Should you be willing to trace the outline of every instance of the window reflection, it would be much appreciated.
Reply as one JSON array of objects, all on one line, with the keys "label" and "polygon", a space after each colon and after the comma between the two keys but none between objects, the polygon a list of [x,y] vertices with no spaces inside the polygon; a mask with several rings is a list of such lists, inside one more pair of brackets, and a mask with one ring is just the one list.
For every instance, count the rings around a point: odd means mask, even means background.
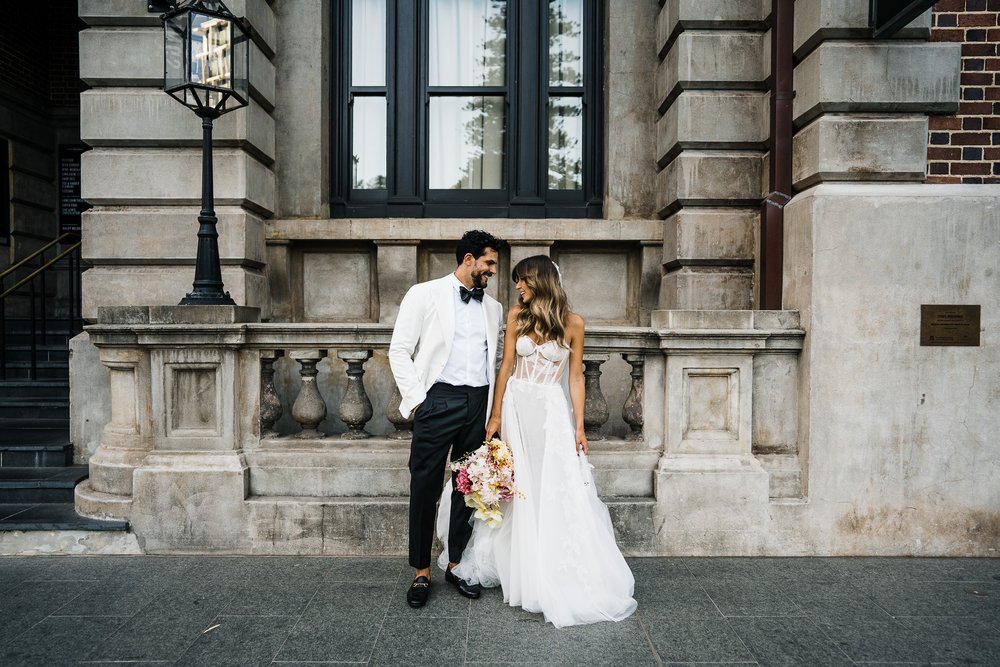
[{"label": "window reflection", "polygon": [[555,190],[575,190],[582,189],[582,166],[583,108],[582,99],[578,97],[550,97],[549,113],[548,188]]},{"label": "window reflection", "polygon": [[352,107],[353,114],[352,159],[352,189],[386,189],[386,98],[379,97],[355,97]]},{"label": "window reflection", "polygon": [[583,86],[583,0],[549,0],[549,77],[551,86]]},{"label": "window reflection", "polygon": [[504,97],[496,96],[484,97],[432,97],[430,101],[429,132],[429,188],[434,189],[500,189],[504,187],[504,158],[503,149],[505,125]]},{"label": "window reflection", "polygon": [[385,86],[386,56],[386,0],[352,0],[351,9],[351,85],[356,86]]},{"label": "window reflection", "polygon": [[429,15],[430,37],[429,86],[501,86],[505,85],[506,13],[506,0],[431,0]]}]

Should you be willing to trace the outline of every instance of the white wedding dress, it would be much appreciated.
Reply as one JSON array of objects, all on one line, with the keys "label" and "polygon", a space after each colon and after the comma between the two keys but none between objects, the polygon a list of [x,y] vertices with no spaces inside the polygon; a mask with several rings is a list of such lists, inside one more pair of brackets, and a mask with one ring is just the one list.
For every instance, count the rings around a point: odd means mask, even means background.
[{"label": "white wedding dress", "polygon": [[[472,538],[455,573],[467,581],[489,587],[501,585],[505,602],[538,613],[557,627],[605,621],[620,621],[635,611],[634,577],[617,546],[607,506],[598,497],[589,463],[583,454],[577,455],[575,445],[575,425],[563,384],[570,351],[551,340],[538,346],[525,335],[517,339],[515,368],[503,396],[501,434],[513,453],[516,489],[523,495],[504,505],[504,519],[497,529],[475,519]],[[451,491],[450,481],[444,490],[438,512],[437,534],[446,545]],[[447,567],[447,552],[438,559],[442,568]]]}]

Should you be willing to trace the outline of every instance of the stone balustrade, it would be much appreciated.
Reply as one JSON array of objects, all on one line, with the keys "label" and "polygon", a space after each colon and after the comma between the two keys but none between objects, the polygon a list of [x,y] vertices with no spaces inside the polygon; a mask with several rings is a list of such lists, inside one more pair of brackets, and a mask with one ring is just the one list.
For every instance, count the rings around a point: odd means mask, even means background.
[{"label": "stone balustrade", "polygon": [[[356,440],[378,437],[393,440],[408,440],[412,434],[412,418],[399,413],[401,397],[395,384],[383,370],[381,382],[374,388],[364,379],[370,363],[384,369],[387,363],[384,355],[391,328],[367,328],[368,347],[358,348],[344,338],[344,334],[355,333],[356,325],[343,326],[333,324],[313,327],[319,341],[319,329],[323,330],[327,347],[301,349],[289,346],[285,349],[264,348],[260,352],[260,439],[265,440],[279,438],[312,439],[334,438]],[[595,328],[585,351],[583,371],[586,389],[584,421],[588,438],[596,442],[607,439],[642,441],[644,418],[644,367],[647,354],[662,355],[647,328]],[[617,404],[612,407],[602,385],[603,366],[612,359],[624,361],[630,370],[615,373],[612,392]],[[297,365],[285,365],[284,396],[275,381],[275,363],[285,357]],[[380,407],[391,430],[369,428],[375,414],[373,399]],[[307,331],[302,325],[281,325],[255,327],[257,337],[270,336],[270,329],[296,326],[301,335]],[[317,377],[324,365],[326,370],[325,397],[318,386]],[[291,405],[290,419],[284,420],[284,428],[275,427],[286,412],[282,405]],[[612,409],[621,416],[620,429],[611,423]],[[380,393],[389,394],[386,400]]]},{"label": "stone balustrade", "polygon": [[[399,411],[400,398],[385,355],[393,332],[389,324],[261,323],[255,309],[235,307],[149,307],[110,308],[88,332],[110,374],[111,414],[91,464],[90,480],[76,488],[76,509],[84,515],[127,519],[147,552],[207,550],[259,553],[397,553],[404,541],[411,420]],[[657,311],[650,327],[588,326],[582,366],[586,389],[583,421],[592,444],[589,456],[599,493],[609,500],[612,519],[628,552],[638,554],[668,552],[674,535],[686,535],[711,521],[730,551],[740,551],[753,536],[741,527],[762,525],[775,499],[801,500],[804,488],[799,447],[798,360],[803,340],[797,313],[780,311]]]}]

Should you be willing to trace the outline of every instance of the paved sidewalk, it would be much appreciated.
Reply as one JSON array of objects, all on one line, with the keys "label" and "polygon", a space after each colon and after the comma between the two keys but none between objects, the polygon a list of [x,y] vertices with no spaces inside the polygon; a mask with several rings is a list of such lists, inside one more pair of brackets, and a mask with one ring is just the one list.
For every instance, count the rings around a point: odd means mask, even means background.
[{"label": "paved sidewalk", "polygon": [[495,589],[476,602],[461,597],[438,577],[428,607],[410,610],[403,599],[411,574],[403,559],[279,557],[0,557],[0,666],[120,663],[236,666],[335,662],[404,665],[500,664],[653,665],[687,662],[774,665],[841,665],[881,663],[1000,664],[1000,560],[863,558],[803,559],[665,558],[629,559],[636,576],[639,612],[625,621],[557,630],[534,615],[506,606]]}]

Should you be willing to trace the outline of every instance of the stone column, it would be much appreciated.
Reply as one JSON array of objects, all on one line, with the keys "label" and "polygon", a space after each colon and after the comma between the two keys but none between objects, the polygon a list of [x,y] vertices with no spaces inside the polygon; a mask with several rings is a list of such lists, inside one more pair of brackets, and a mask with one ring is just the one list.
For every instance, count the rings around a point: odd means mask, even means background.
[{"label": "stone column", "polygon": [[623,359],[632,366],[630,374],[632,380],[630,390],[622,409],[623,420],[630,426],[630,432],[626,438],[630,440],[642,440],[644,419],[644,370],[645,356],[641,354],[622,354]]},{"label": "stone column", "polygon": [[327,356],[327,350],[312,349],[291,351],[288,356],[299,363],[302,383],[299,393],[292,407],[292,416],[301,425],[302,429],[295,437],[302,439],[321,438],[326,436],[317,430],[319,425],[327,416],[327,407],[316,385],[317,365],[321,360]]},{"label": "stone column", "polygon": [[[256,406],[244,404],[243,395],[259,401],[256,389],[260,382],[259,367],[248,370],[239,360],[245,339],[247,322],[258,321],[258,310],[235,306],[174,306],[150,308],[150,325],[139,331],[141,343],[151,349],[153,449],[134,473],[134,499],[130,523],[145,551],[236,551],[245,537],[244,524],[245,501],[249,487],[248,467],[242,449],[246,429],[258,428],[240,416]],[[256,388],[251,392],[240,392],[249,382]]]},{"label": "stone column", "polygon": [[387,436],[391,439],[410,439],[412,436],[412,427],[413,421],[412,417],[402,415],[399,409],[401,401],[401,394],[394,380],[392,384],[393,390],[387,408],[387,419],[394,425],[394,431]]},{"label": "stone column", "polygon": [[101,363],[110,370],[111,419],[103,429],[100,445],[89,461],[90,478],[76,488],[76,504],[78,512],[87,516],[128,520],[130,514],[133,495],[133,474],[152,448],[150,361],[148,351],[135,347],[99,347]]},{"label": "stone column", "polygon": [[600,433],[600,429],[608,420],[610,416],[607,402],[601,389],[600,382],[601,373],[600,366],[610,358],[608,354],[584,354],[583,362],[585,367],[584,371],[586,396],[584,406],[584,424],[587,438],[594,441],[603,440],[604,436]]},{"label": "stone column", "polygon": [[400,302],[408,289],[417,282],[417,248],[419,240],[385,241],[376,241],[377,251],[379,308],[378,321],[384,324],[391,324],[395,322]]},{"label": "stone column", "polygon": [[656,75],[656,106],[661,116],[656,124],[656,161],[661,170],[657,178],[657,210],[665,219],[659,307],[665,309],[743,309],[751,307],[753,291],[754,234],[758,219],[757,208],[762,197],[762,167],[768,132],[769,107],[764,85],[770,71],[765,19],[770,11],[770,0],[735,2],[691,0],[666,0],[659,12],[656,48],[661,60]]},{"label": "stone column", "polygon": [[283,350],[260,350],[261,376],[260,405],[260,439],[277,437],[278,435],[274,430],[274,425],[282,415],[282,409],[281,400],[277,393],[274,383],[274,363],[285,354]]},{"label": "stone column", "polygon": [[348,384],[340,405],[339,416],[349,429],[341,437],[345,439],[364,439],[372,436],[364,428],[373,415],[373,407],[363,384],[364,365],[372,356],[372,350],[338,351],[338,357],[347,363]]}]

